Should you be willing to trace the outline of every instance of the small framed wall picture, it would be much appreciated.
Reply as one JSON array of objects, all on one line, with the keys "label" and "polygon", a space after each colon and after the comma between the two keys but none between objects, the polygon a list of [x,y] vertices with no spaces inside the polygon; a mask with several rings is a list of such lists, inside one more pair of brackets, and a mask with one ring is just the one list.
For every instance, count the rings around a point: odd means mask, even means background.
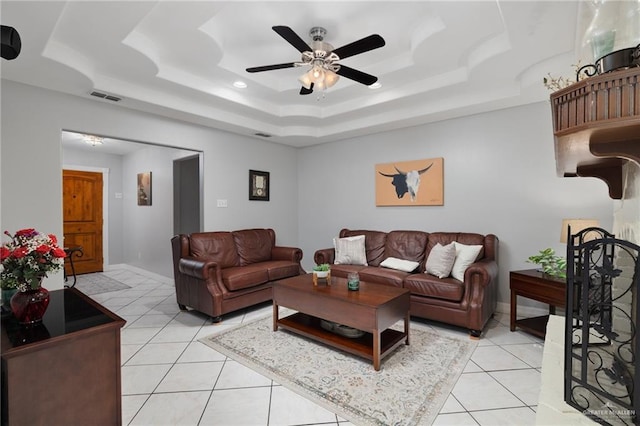
[{"label": "small framed wall picture", "polygon": [[249,200],[265,201],[269,201],[269,188],[270,184],[269,179],[269,172],[260,171],[254,170],[249,170]]},{"label": "small framed wall picture", "polygon": [[139,206],[152,206],[152,173],[150,172],[137,173],[137,198]]}]

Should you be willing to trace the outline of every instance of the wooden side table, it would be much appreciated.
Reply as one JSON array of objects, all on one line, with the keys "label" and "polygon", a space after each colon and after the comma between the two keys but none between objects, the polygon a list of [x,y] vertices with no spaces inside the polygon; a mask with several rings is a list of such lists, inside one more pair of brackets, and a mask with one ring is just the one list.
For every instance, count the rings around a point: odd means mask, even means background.
[{"label": "wooden side table", "polygon": [[513,331],[518,327],[532,334],[545,339],[546,327],[549,316],[547,315],[517,320],[517,296],[525,297],[540,302],[549,304],[549,314],[555,314],[555,307],[564,308],[566,303],[566,280],[553,277],[547,275],[534,269],[529,270],[511,271],[510,276],[511,305],[510,310],[510,330]]},{"label": "wooden side table", "polygon": [[0,331],[1,354],[2,398],[1,425],[118,425],[122,424],[120,330],[125,324],[124,320],[74,288],[50,291],[50,302],[41,324],[27,327],[19,325],[13,315],[3,319]]}]

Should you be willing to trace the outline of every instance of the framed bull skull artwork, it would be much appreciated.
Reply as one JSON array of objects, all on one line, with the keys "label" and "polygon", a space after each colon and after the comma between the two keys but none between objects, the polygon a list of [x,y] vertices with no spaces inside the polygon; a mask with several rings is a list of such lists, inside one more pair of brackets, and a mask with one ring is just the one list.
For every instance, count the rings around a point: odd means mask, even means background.
[{"label": "framed bull skull artwork", "polygon": [[443,157],[420,160],[379,164],[375,165],[376,206],[439,206],[444,205],[444,184],[443,180],[444,161]]}]

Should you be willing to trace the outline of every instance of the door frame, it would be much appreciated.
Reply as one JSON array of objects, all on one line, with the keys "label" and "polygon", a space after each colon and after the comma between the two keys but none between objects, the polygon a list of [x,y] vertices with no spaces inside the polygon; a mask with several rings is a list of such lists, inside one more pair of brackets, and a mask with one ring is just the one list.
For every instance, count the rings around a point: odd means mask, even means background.
[{"label": "door frame", "polygon": [[109,224],[108,215],[109,174],[110,172],[109,168],[92,167],[88,166],[69,165],[63,164],[61,172],[62,174],[62,170],[69,170],[102,173],[103,188],[102,219],[102,231],[103,239],[102,237],[103,253],[103,271],[106,265],[109,265],[108,224]]},{"label": "door frame", "polygon": [[203,183],[204,179],[204,165],[203,152],[199,151],[194,153],[194,155],[186,156],[173,159],[172,162],[173,184],[172,184],[174,193],[173,196],[173,233],[177,234],[176,224],[179,219],[176,209],[176,200],[175,191],[177,190],[175,176],[176,163],[179,163],[183,161],[198,158],[198,182],[199,204],[198,209],[199,219],[199,232],[202,232],[204,224],[204,187]]}]

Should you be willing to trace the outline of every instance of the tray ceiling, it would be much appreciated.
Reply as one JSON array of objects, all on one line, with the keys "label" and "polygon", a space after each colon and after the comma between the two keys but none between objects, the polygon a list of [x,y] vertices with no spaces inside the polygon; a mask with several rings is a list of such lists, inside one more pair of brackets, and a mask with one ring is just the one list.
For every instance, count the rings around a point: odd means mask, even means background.
[{"label": "tray ceiling", "polygon": [[[414,2],[283,2],[117,1],[21,2],[3,1],[0,5],[2,24],[16,27],[22,38],[22,52],[15,61],[2,60],[2,78],[137,110],[149,112],[263,139],[255,133],[270,135],[266,140],[300,147],[550,99],[541,81],[546,74],[571,75],[576,58],[578,2],[473,1]],[[306,69],[294,68],[251,74],[244,71],[247,67],[297,61],[301,54],[270,28],[275,25],[287,25],[309,43],[308,30],[317,25],[327,29],[326,41],[338,47],[371,34],[380,34],[387,43],[382,48],[344,59],[341,63],[379,77],[382,87],[374,90],[345,78],[324,93],[300,96],[298,78]],[[89,95],[95,91],[122,99],[118,102]],[[232,83],[242,80],[248,87],[239,90]]]}]

